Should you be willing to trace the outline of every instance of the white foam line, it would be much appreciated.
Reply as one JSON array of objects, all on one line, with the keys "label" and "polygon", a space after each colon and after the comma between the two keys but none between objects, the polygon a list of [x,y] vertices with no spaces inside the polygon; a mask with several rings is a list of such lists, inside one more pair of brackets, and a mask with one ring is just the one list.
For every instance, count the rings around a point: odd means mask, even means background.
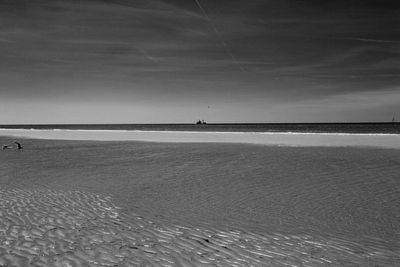
[{"label": "white foam line", "polygon": [[374,147],[393,148],[400,149],[400,134],[353,134],[331,133],[308,133],[286,132],[216,132],[182,131],[154,131],[132,130],[79,130],[49,129],[45,130],[35,129],[0,129],[0,135],[5,136],[9,136],[42,139],[75,140],[111,141],[134,141],[196,143],[245,143],[265,145],[284,146],[353,146]]},{"label": "white foam line", "polygon": [[314,135],[353,136],[400,136],[400,134],[390,133],[352,133],[330,132],[284,132],[274,131],[260,132],[238,131],[185,131],[181,130],[177,131],[169,130],[122,130],[90,129],[91,130],[83,129],[36,129],[32,128],[28,129],[14,128],[0,128],[0,131],[54,131],[77,132],[93,132],[126,133],[132,132],[137,133],[190,133],[203,134],[201,133],[210,134],[253,134],[276,135],[276,134],[283,135]]}]

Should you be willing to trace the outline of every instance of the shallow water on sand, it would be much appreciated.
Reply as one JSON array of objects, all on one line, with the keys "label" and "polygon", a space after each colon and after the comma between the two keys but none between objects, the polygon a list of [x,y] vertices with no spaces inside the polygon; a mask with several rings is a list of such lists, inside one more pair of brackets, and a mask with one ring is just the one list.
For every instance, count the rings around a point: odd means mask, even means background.
[{"label": "shallow water on sand", "polygon": [[0,266],[78,266],[400,266],[400,179],[400,150],[346,148],[295,148],[216,144],[161,144],[126,142],[95,142],[24,140],[24,151],[0,151]]},{"label": "shallow water on sand", "polygon": [[306,132],[302,133],[290,132],[227,132],[165,131],[128,131],[124,130],[120,131],[110,130],[62,130],[58,129],[48,130],[4,129],[0,129],[0,136],[14,136],[18,138],[30,138],[60,140],[86,140],[109,141],[135,141],[158,142],[181,143],[242,143],[263,145],[276,146],[313,147],[367,147],[390,148],[400,149],[400,134],[371,133],[356,134],[342,133],[320,133]]}]

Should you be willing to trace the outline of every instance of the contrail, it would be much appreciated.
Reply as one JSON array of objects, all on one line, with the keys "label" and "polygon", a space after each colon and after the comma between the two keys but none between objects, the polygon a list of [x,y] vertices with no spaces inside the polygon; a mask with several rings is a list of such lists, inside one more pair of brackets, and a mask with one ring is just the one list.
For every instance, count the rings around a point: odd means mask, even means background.
[{"label": "contrail", "polygon": [[237,64],[241,71],[246,72],[245,68],[242,66],[235,56],[230,50],[227,44],[222,37],[222,35],[218,29],[212,21],[205,10],[200,3],[199,0],[195,0],[196,3],[205,18],[211,26],[216,34],[219,38],[222,45],[223,46],[226,53],[231,59],[231,60]]},{"label": "contrail", "polygon": [[362,42],[379,43],[400,43],[400,41],[396,40],[388,40],[378,39],[360,38],[352,37],[348,37],[346,38],[333,38],[331,39],[341,40],[345,40],[358,41]]}]

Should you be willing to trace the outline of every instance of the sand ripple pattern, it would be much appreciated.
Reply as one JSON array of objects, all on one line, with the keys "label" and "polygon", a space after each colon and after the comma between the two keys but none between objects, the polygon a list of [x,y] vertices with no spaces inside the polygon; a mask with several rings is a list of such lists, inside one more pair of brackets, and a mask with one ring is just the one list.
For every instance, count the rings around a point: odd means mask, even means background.
[{"label": "sand ripple pattern", "polygon": [[400,266],[400,252],[381,248],[367,248],[349,242],[336,240],[322,240],[308,235],[256,234],[236,229],[222,230],[211,227],[188,227],[173,225],[167,225],[151,221],[134,214],[121,214],[121,209],[112,204],[112,198],[81,191],[61,191],[45,189],[16,189],[8,190],[0,189],[0,266],[180,266],[357,266]]}]

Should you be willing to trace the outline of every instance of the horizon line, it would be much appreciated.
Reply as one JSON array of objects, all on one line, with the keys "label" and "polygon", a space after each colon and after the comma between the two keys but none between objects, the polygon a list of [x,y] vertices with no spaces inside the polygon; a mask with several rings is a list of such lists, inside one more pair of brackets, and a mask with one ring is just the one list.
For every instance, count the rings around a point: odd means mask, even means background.
[{"label": "horizon line", "polygon": [[[348,122],[206,122],[206,124],[199,125],[199,127],[203,127],[209,125],[256,125],[261,124],[265,125],[290,124],[400,124],[400,122],[396,121],[352,121]],[[34,126],[61,125],[196,125],[196,122],[191,123],[183,122],[179,122],[177,123],[27,123],[5,124],[0,124],[0,126]]]}]

